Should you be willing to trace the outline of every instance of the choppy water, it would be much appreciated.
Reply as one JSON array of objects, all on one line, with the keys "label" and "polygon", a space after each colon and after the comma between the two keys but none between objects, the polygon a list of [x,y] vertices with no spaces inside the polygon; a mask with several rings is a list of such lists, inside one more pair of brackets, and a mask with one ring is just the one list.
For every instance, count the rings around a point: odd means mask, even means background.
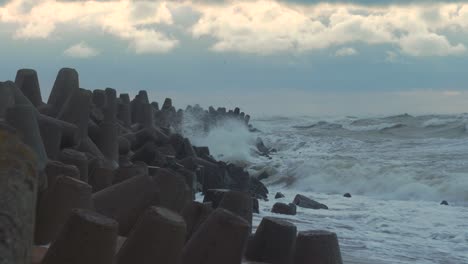
[{"label": "choppy water", "polygon": [[[341,244],[345,263],[468,263],[468,115],[420,116],[401,115],[389,117],[369,118],[348,117],[342,118],[326,118],[304,117],[291,118],[277,117],[258,119],[251,123],[261,131],[254,134],[245,133],[244,129],[231,123],[210,132],[207,137],[192,135],[192,140],[196,144],[208,145],[214,154],[223,159],[242,161],[248,163],[252,175],[265,169],[274,175],[265,181],[271,191],[270,202],[261,202],[261,213],[254,218],[256,225],[265,215],[272,215],[269,211],[276,200],[272,198],[277,190],[287,195],[280,201],[291,202],[295,194],[301,193],[328,205],[329,210],[314,210],[298,208],[297,216],[282,216],[297,224],[299,230],[316,229],[326,229],[337,233]],[[264,139],[265,144],[278,150],[270,159],[253,154],[251,146],[257,135]],[[348,191],[354,196],[349,200],[341,196]],[[447,200],[451,206],[439,206],[440,200]]]}]

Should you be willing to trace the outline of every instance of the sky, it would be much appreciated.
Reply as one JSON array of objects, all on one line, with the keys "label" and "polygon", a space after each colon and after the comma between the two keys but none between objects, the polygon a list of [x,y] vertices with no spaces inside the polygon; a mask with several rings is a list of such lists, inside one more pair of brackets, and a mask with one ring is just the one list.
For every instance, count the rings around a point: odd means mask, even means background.
[{"label": "sky", "polygon": [[80,86],[87,89],[101,89],[109,87],[134,95],[141,89],[147,90],[152,100],[162,102],[165,97],[172,97],[177,107],[193,104],[233,107],[237,106],[254,115],[359,115],[411,113],[415,114],[468,112],[468,1],[377,1],[245,0],[230,1],[212,0],[173,1],[113,0],[91,1],[69,0],[0,0],[0,80],[12,80],[19,68],[32,68],[38,71],[43,97],[47,98],[59,68],[70,67],[77,69],[80,75]]}]

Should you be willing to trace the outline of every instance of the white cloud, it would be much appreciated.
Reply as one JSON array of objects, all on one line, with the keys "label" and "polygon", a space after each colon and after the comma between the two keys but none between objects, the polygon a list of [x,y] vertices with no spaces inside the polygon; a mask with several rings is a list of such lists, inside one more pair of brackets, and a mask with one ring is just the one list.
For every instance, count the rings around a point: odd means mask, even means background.
[{"label": "white cloud", "polygon": [[[468,35],[468,4],[418,4],[395,6],[363,6],[348,4],[325,4],[295,5],[267,0],[257,1],[248,1],[228,2],[224,4],[195,6],[202,18],[193,26],[192,33],[193,37],[209,36],[215,39],[215,44],[211,47],[215,51],[234,51],[247,53],[268,54],[279,52],[295,52],[308,51],[355,43],[362,43],[370,45],[387,44],[398,47],[403,54],[411,56],[440,56],[457,55],[463,53],[466,44],[448,40],[448,31]],[[462,41],[468,42],[468,38],[464,37]]]},{"label": "white cloud", "polygon": [[200,17],[187,29],[194,38],[206,36],[214,40],[211,49],[216,52],[235,52],[268,55],[283,52],[303,52],[347,46],[351,46],[356,43],[371,45],[391,45],[399,54],[407,56],[452,56],[464,53],[468,44],[468,3],[416,3],[404,5],[363,5],[340,3],[330,4],[326,3],[294,4],[283,1],[266,0],[194,1],[185,0],[177,1],[144,1],[122,0],[95,1],[17,0],[12,0],[0,7],[0,24],[7,23],[16,27],[14,37],[23,39],[46,38],[65,30],[98,30],[128,42],[130,48],[137,54],[170,52],[179,44],[179,40],[161,28],[168,25],[178,28],[187,27],[177,22],[184,20],[175,18],[180,7],[191,10]]},{"label": "white cloud", "polygon": [[[171,4],[164,2],[135,2],[128,0],[116,1],[70,1],[64,2],[45,0],[13,0],[0,8],[0,22],[16,25],[17,29],[13,37],[23,39],[45,39],[61,30],[69,31],[73,30],[84,31],[92,29],[100,31],[129,42],[129,46],[137,53],[156,53],[167,52],[178,45],[178,41],[160,30],[160,26],[164,24],[169,25],[173,23],[172,16],[170,9]],[[26,4],[32,5],[29,9],[23,10]]]},{"label": "white cloud", "polygon": [[434,33],[427,33],[423,34],[412,34],[401,38],[400,43],[401,50],[405,53],[412,56],[443,56],[460,54],[465,52],[466,48],[463,44],[459,44],[453,45],[449,42],[445,36],[438,35]]},{"label": "white cloud", "polygon": [[99,54],[99,51],[91,47],[87,44],[85,42],[81,42],[70,47],[64,51],[64,55],[75,58],[88,58],[96,56]]},{"label": "white cloud", "polygon": [[358,54],[357,50],[353,49],[355,48],[351,48],[347,47],[349,48],[343,48],[339,49],[335,52],[335,56],[341,57],[346,56],[352,56]]}]

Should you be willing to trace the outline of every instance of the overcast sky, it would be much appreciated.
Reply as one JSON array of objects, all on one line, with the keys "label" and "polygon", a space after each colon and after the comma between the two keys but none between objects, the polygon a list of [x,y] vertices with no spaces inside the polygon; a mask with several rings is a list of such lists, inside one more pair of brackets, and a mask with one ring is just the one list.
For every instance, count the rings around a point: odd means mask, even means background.
[{"label": "overcast sky", "polygon": [[153,100],[161,101],[167,96],[172,96],[177,106],[183,107],[188,103],[198,102],[205,106],[211,105],[232,107],[239,105],[249,112],[259,114],[330,114],[441,113],[468,112],[468,1],[342,1],[278,0],[216,1],[212,0],[174,1],[158,1],[0,0],[0,80],[13,79],[18,68],[33,68],[38,71],[44,97],[49,93],[57,72],[62,67],[73,67],[79,71],[81,87],[89,89],[110,87],[133,94],[140,89],[148,90]]}]

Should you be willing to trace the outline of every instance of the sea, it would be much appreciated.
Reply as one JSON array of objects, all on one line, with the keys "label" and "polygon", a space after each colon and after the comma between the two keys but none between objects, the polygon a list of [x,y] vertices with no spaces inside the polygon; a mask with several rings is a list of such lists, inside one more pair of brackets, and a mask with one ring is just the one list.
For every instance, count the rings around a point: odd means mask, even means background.
[{"label": "sea", "polygon": [[[208,133],[193,132],[187,124],[184,134],[189,137],[194,145],[209,147],[212,155],[218,159],[244,165],[253,176],[265,172],[270,175],[264,182],[270,192],[268,201],[260,201],[260,213],[254,215],[254,229],[264,216],[281,217],[297,225],[298,231],[313,230],[327,230],[337,233],[344,263],[381,264],[418,263],[462,264],[468,262],[468,114],[415,116],[408,114],[391,116],[363,117],[356,116],[332,117],[298,116],[294,117],[272,116],[253,119],[250,124],[257,130],[253,133],[237,121],[228,120],[211,129]],[[292,202],[296,194],[302,194],[328,206],[329,210],[315,210],[298,207],[296,216],[279,215],[269,212],[275,202]],[[259,154],[254,145],[260,137],[266,146],[276,150],[267,157]],[[274,199],[276,192],[282,192],[286,197]],[[351,193],[351,198],[342,197],[346,193]],[[447,201],[449,205],[441,205],[441,201]]]}]

